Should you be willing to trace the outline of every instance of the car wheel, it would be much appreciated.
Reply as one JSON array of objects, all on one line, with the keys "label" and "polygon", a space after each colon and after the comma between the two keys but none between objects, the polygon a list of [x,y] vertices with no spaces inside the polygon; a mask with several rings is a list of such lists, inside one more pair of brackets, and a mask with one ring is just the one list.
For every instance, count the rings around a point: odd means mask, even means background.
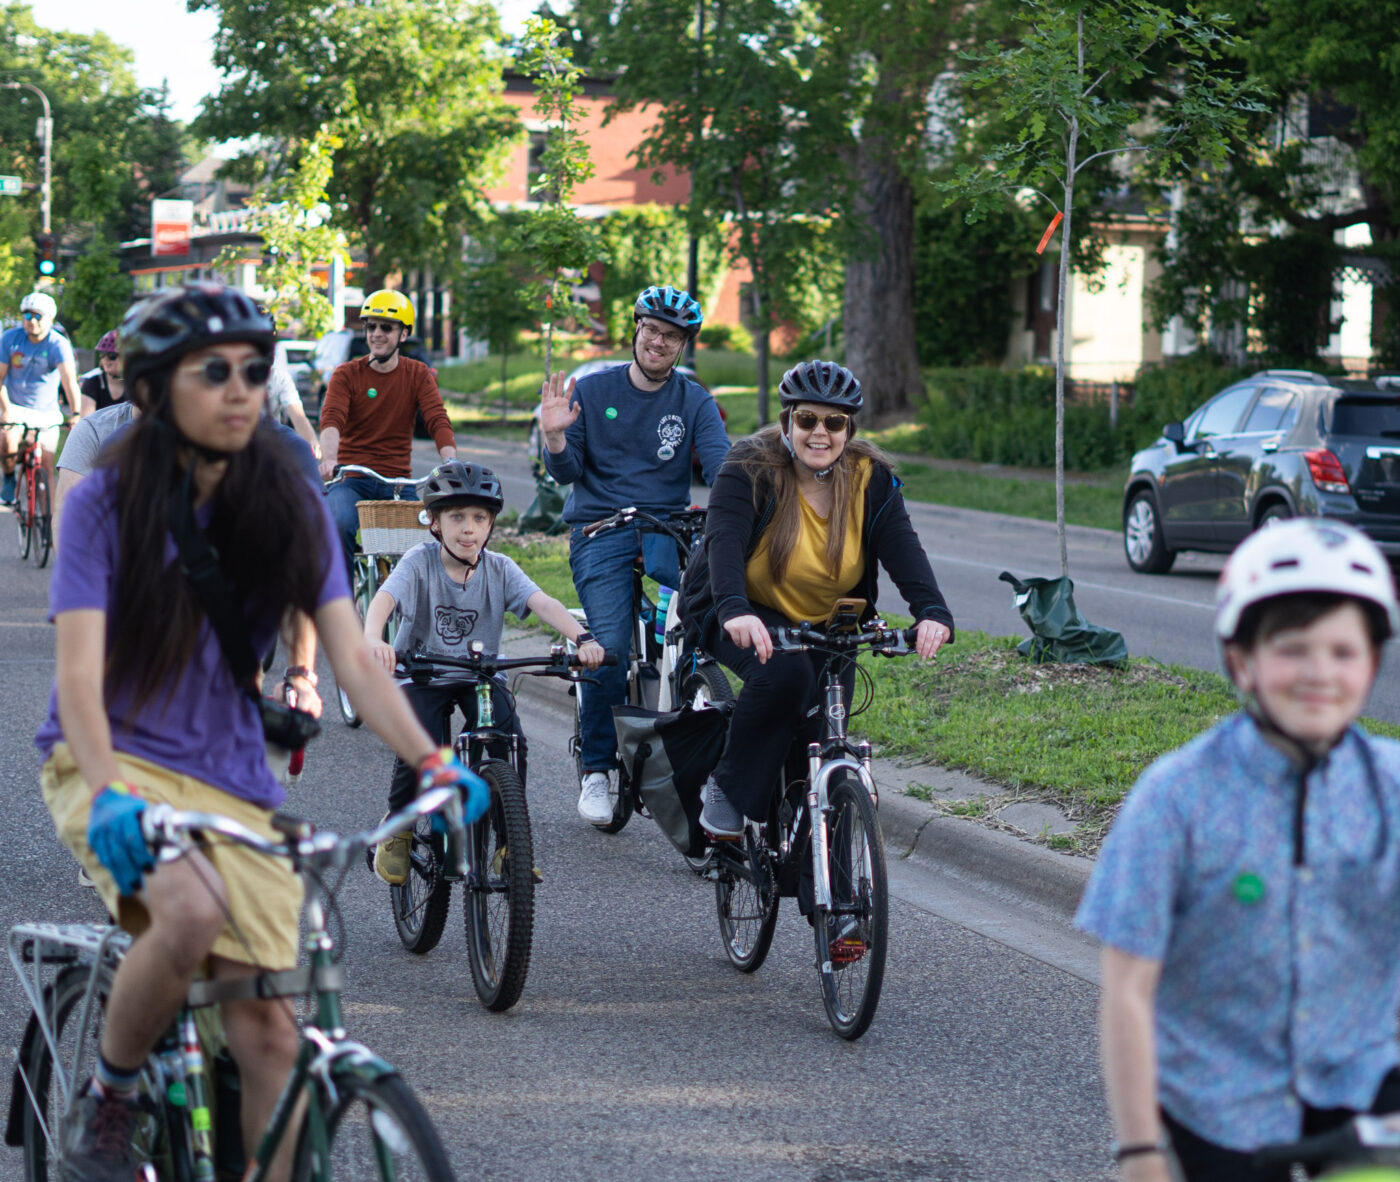
[{"label": "car wheel", "polygon": [[1177,552],[1166,548],[1160,517],[1153,492],[1143,489],[1132,498],[1124,515],[1123,535],[1125,555],[1131,568],[1140,573],[1165,574],[1172,566]]},{"label": "car wheel", "polygon": [[1267,508],[1259,517],[1257,528],[1262,529],[1270,527],[1281,521],[1288,520],[1294,516],[1287,505],[1280,503],[1275,503]]}]

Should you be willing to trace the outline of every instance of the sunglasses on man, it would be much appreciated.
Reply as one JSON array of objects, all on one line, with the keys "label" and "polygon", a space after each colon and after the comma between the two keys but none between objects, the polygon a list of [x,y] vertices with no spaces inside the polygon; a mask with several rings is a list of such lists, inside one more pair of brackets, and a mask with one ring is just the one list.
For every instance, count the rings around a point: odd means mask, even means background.
[{"label": "sunglasses on man", "polygon": [[23,320],[35,320],[37,321],[45,319],[42,313],[35,311],[25,311],[20,314]]},{"label": "sunglasses on man", "polygon": [[844,413],[832,413],[820,415],[809,410],[801,409],[792,412],[792,424],[803,431],[813,431],[820,420],[830,434],[838,434],[847,430],[851,415]]}]

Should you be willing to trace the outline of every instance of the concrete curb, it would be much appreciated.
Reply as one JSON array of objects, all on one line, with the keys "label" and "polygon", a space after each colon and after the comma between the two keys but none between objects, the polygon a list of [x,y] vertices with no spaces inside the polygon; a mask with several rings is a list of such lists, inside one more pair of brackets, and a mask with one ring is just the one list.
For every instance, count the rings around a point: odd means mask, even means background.
[{"label": "concrete curb", "polygon": [[[903,767],[877,759],[874,778],[881,789],[879,811],[888,860],[926,862],[943,873],[968,880],[1009,899],[1046,908],[1067,920],[1072,918],[1094,864],[1091,859],[1062,854],[966,819],[941,815],[932,805],[904,794],[896,785],[908,782],[910,773],[936,779],[956,795],[971,797],[996,788],[964,774],[934,767]],[[573,712],[567,683],[554,678],[520,678],[516,694],[550,709]],[[548,642],[538,633],[508,630],[502,648],[506,654],[542,651]]]}]

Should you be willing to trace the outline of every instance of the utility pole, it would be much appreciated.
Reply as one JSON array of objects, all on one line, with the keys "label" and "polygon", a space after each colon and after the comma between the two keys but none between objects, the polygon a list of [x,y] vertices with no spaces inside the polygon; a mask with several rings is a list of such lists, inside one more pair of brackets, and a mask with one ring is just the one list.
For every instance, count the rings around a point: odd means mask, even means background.
[{"label": "utility pole", "polygon": [[38,130],[42,153],[41,160],[42,173],[41,188],[41,232],[46,235],[51,234],[52,163],[51,159],[52,141],[52,117],[50,103],[44,92],[37,86],[27,82],[3,81],[0,85],[0,89],[28,89],[38,96],[42,105],[43,113]]}]

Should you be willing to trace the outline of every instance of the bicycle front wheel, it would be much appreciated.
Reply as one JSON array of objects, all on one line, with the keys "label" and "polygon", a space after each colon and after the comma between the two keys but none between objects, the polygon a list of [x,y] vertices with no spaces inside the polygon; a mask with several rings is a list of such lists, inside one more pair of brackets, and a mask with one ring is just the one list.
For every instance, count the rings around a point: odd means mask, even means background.
[{"label": "bicycle front wheel", "polygon": [[21,560],[27,559],[30,553],[31,543],[30,518],[28,504],[30,478],[28,470],[21,465],[17,465],[15,473],[15,493],[14,510],[18,535],[19,556]]},{"label": "bicycle front wheel", "polygon": [[391,905],[398,934],[406,949],[416,954],[426,954],[439,944],[450,906],[451,886],[441,876],[444,852],[444,838],[432,832],[431,818],[423,817],[417,821],[413,835],[408,876],[403,884],[389,887]]},{"label": "bicycle front wheel", "polygon": [[851,773],[838,773],[830,785],[826,861],[833,899],[830,908],[817,908],[814,917],[817,965],[824,1005],[831,1025],[840,1036],[849,1040],[859,1038],[868,1028],[878,1006],[886,961],[888,930],[888,890],[883,843],[873,802],[858,779]]},{"label": "bicycle front wheel", "polygon": [[34,486],[35,510],[30,522],[31,550],[36,565],[40,568],[46,567],[53,545],[50,489],[46,472],[41,468],[33,473]]},{"label": "bicycle front wheel", "polygon": [[[372,563],[357,555],[354,560],[352,600],[362,624],[376,589]],[[336,682],[337,700],[342,718],[346,725],[352,728],[360,727],[362,720],[354,705],[337,678]]]},{"label": "bicycle front wheel", "polygon": [[346,1071],[333,1076],[336,1099],[332,1107],[324,1091],[319,1096],[325,1115],[324,1148],[318,1146],[309,1121],[302,1128],[293,1177],[299,1182],[371,1182],[455,1182],[455,1177],[439,1136],[425,1110],[400,1077],[391,1075],[368,1080]]},{"label": "bicycle front wheel", "polygon": [[486,762],[476,769],[490,787],[490,808],[468,831],[473,863],[464,894],[466,939],[473,982],[481,1002],[491,1011],[503,1011],[516,1004],[523,990],[531,953],[534,907],[534,880],[532,839],[524,787],[516,771],[506,763]]}]

